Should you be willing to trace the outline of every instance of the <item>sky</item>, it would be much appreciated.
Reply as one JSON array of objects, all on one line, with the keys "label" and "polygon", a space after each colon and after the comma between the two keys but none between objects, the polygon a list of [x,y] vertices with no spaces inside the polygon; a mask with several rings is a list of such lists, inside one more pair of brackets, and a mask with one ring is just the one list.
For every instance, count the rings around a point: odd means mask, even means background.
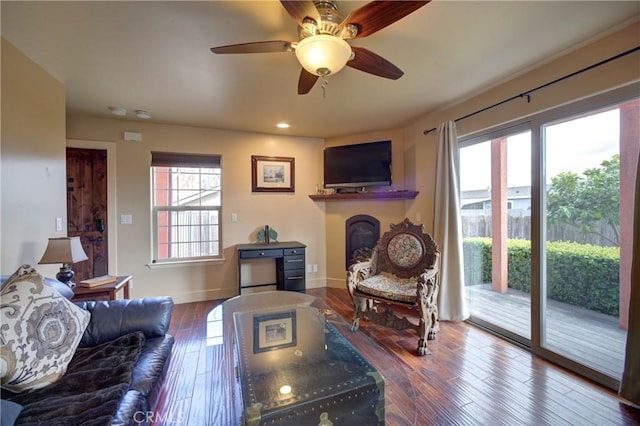
[{"label": "sky", "polygon": [[[585,169],[599,166],[603,160],[610,159],[612,155],[619,153],[619,110],[615,109],[585,117],[546,126],[545,133],[547,148],[546,161],[547,183],[550,183],[552,177],[562,172],[571,171],[581,174]],[[486,142],[460,149],[460,179],[461,191],[490,188],[490,143]],[[509,187],[520,186],[529,186],[531,182],[531,170],[530,131],[507,138],[507,178]]]}]

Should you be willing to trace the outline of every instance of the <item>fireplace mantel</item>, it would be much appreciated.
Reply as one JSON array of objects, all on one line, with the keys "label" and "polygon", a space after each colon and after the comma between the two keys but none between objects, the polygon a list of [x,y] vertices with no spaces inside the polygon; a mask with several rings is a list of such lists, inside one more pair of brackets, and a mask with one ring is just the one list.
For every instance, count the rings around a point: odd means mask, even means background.
[{"label": "fireplace mantel", "polygon": [[389,191],[385,192],[362,192],[338,194],[338,193],[328,195],[322,194],[317,194],[309,195],[310,198],[315,201],[334,201],[357,200],[399,200],[414,199],[418,195],[419,191]]}]

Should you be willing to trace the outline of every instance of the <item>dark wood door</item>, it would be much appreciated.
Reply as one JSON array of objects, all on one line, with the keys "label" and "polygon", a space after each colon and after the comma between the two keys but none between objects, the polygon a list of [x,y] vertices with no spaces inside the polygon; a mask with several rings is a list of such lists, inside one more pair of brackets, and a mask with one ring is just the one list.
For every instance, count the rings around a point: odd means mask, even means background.
[{"label": "dark wood door", "polygon": [[107,150],[67,148],[66,155],[67,187],[67,230],[68,236],[79,236],[85,251],[88,257],[87,261],[76,263],[71,267],[75,272],[74,282],[78,282],[85,279],[108,274],[108,237],[107,196]]}]

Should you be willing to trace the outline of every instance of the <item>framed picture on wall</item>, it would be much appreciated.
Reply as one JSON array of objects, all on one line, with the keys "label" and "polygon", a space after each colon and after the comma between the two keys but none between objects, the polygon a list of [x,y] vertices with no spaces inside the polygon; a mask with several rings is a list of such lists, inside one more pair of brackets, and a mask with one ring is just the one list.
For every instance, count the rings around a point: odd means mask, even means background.
[{"label": "framed picture on wall", "polygon": [[258,353],[273,350],[296,346],[297,342],[296,326],[296,310],[278,313],[259,315],[254,315],[254,353]]},{"label": "framed picture on wall", "polygon": [[259,156],[251,155],[252,169],[252,192],[295,192],[295,159],[291,157],[273,157]]}]

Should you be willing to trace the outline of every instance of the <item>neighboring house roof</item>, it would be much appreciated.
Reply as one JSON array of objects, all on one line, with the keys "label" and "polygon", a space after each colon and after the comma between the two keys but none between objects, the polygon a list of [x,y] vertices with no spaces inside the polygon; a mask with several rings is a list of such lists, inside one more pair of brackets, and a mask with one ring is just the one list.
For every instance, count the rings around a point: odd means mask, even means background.
[{"label": "neighboring house roof", "polygon": [[[491,199],[491,188],[487,188],[485,189],[465,191],[461,191],[461,205],[463,206],[479,202],[490,201]],[[516,187],[511,187],[507,189],[507,199],[511,200],[520,199],[531,199],[531,186],[518,186]]]}]

